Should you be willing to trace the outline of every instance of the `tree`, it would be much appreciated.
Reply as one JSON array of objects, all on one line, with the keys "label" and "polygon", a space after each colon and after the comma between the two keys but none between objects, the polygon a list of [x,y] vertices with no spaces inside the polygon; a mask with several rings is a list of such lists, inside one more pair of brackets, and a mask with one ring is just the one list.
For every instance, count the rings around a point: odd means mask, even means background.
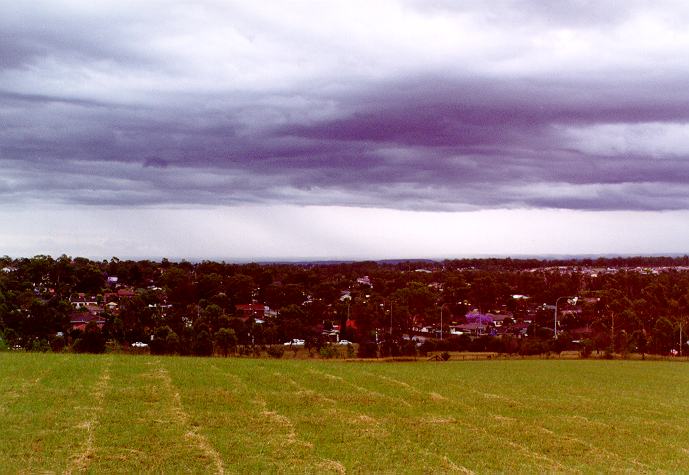
[{"label": "tree", "polygon": [[305,313],[298,305],[290,305],[289,306],[281,308],[279,312],[279,330],[285,340],[290,340],[302,337],[304,332],[304,325]]},{"label": "tree", "polygon": [[213,343],[209,334],[207,330],[201,330],[196,336],[194,344],[194,354],[198,356],[209,356],[213,354]]},{"label": "tree", "polygon": [[642,355],[642,359],[645,359],[645,355],[647,351],[648,341],[647,343],[647,338],[646,334],[644,330],[639,330],[634,332],[633,336],[636,346],[636,350]]},{"label": "tree", "polygon": [[224,316],[223,309],[219,306],[215,304],[211,304],[206,306],[202,313],[202,315],[206,320],[211,328],[215,329],[220,327],[220,318]]},{"label": "tree", "polygon": [[101,331],[95,322],[91,322],[86,325],[85,329],[80,338],[75,341],[74,346],[75,351],[82,353],[105,353],[106,341]]},{"label": "tree", "polygon": [[663,354],[668,354],[673,345],[674,341],[674,328],[669,319],[663,317],[658,319],[653,328],[652,335],[653,346],[656,353]]},{"label": "tree", "polygon": [[180,348],[180,339],[178,335],[174,331],[170,331],[166,337],[165,341],[166,343],[167,352],[170,354],[175,354],[179,352]]},{"label": "tree", "polygon": [[227,356],[229,348],[233,350],[236,346],[237,340],[234,330],[226,328],[222,328],[215,333],[215,342],[216,346],[222,351],[223,356]]},{"label": "tree", "polygon": [[168,326],[157,327],[155,331],[153,340],[150,343],[150,350],[152,354],[175,354],[178,350],[179,338],[175,332]]}]

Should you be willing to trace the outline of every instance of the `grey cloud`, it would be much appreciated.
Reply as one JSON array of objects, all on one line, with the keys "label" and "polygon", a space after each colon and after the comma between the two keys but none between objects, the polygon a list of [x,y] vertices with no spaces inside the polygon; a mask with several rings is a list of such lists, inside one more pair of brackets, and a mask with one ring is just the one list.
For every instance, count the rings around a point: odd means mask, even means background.
[{"label": "grey cloud", "polygon": [[168,168],[169,162],[159,157],[147,157],[142,164],[144,168],[150,167],[151,168]]},{"label": "grey cloud", "polygon": [[[150,25],[151,11],[142,16],[122,10],[108,23],[106,9],[80,29],[83,14],[59,28],[54,22],[68,14],[48,15],[45,29],[35,21],[22,26],[5,19],[0,24],[9,28],[8,42],[0,44],[0,71],[0,162],[0,197],[6,201],[35,200],[115,206],[132,206],[167,203],[196,204],[281,203],[365,206],[407,209],[448,210],[508,207],[591,209],[689,209],[689,156],[649,156],[632,152],[600,154],[577,149],[566,138],[567,129],[602,124],[689,123],[689,73],[681,67],[620,71],[618,75],[606,71],[516,74],[490,74],[448,64],[447,71],[412,70],[404,74],[341,76],[334,70],[329,77],[283,84],[278,70],[272,87],[249,91],[231,84],[195,84],[184,89],[185,74],[173,88],[152,87],[149,94],[102,90],[72,84],[60,88],[62,77],[54,77],[37,91],[23,89],[21,78],[34,82],[31,66],[48,60],[75,68],[105,61],[108,67],[95,71],[110,80],[107,71],[165,83],[183,66],[156,57],[136,42],[147,38],[141,24]],[[580,2],[544,5],[540,2],[502,2],[501,21],[510,22],[521,15],[536,23],[546,21],[587,28],[590,13]],[[606,22],[622,22],[639,8],[630,4],[620,10],[603,1]],[[463,3],[463,10],[489,17],[496,13],[477,3]],[[454,4],[435,2],[435,8],[452,9]]]},{"label": "grey cloud", "polygon": [[671,12],[673,16],[686,18],[689,11],[681,1],[663,0],[656,2],[652,5],[642,0],[627,0],[623,2],[600,0],[563,0],[555,2],[543,2],[528,0],[492,0],[489,5],[480,0],[467,0],[459,2],[452,0],[409,0],[405,2],[412,8],[422,12],[468,14],[476,16],[486,22],[496,22],[500,24],[538,26],[550,28],[578,28],[589,29],[617,25],[627,20],[645,9],[654,9]]}]

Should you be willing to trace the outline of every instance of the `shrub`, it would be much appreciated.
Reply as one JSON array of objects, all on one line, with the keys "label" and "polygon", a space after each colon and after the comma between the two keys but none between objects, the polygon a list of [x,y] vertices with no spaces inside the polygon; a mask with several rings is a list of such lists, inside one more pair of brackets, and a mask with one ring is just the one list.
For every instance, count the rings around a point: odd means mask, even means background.
[{"label": "shrub", "polygon": [[168,326],[157,327],[154,333],[154,338],[150,341],[149,346],[151,354],[173,354],[177,353],[179,344],[179,336]]},{"label": "shrub", "polygon": [[272,346],[268,346],[267,350],[266,350],[268,355],[273,358],[281,358],[284,354],[284,349],[282,346],[274,345],[270,345]]},{"label": "shrub", "polygon": [[533,338],[527,338],[523,340],[519,350],[519,354],[524,356],[529,355],[537,355],[549,352],[549,345],[541,340]]},{"label": "shrub", "polygon": [[328,359],[335,358],[339,356],[339,353],[338,348],[332,345],[326,345],[321,347],[319,353],[322,358]]},{"label": "shrub", "polygon": [[414,341],[405,341],[401,346],[401,351],[403,356],[415,356],[417,355],[417,351],[416,344]]},{"label": "shrub", "polygon": [[56,352],[61,352],[65,348],[66,344],[65,338],[62,336],[55,336],[51,338],[49,343],[52,351],[58,353]]},{"label": "shrub", "polygon": [[376,358],[378,355],[378,345],[374,342],[370,341],[368,342],[364,342],[359,345],[357,356],[360,358]]},{"label": "shrub", "polygon": [[580,351],[580,357],[583,358],[587,358],[591,356],[593,349],[594,343],[591,339],[586,339],[582,341],[582,347]]},{"label": "shrub", "polygon": [[90,322],[86,327],[80,338],[77,338],[74,343],[74,351],[81,353],[104,353],[106,346],[106,340],[101,331],[94,322]]},{"label": "shrub", "polygon": [[607,359],[614,359],[614,354],[611,347],[609,347],[605,349],[604,354],[604,358]]},{"label": "shrub", "polygon": [[50,346],[47,340],[45,339],[35,339],[31,344],[29,351],[36,352],[42,352],[44,353],[51,350]]}]

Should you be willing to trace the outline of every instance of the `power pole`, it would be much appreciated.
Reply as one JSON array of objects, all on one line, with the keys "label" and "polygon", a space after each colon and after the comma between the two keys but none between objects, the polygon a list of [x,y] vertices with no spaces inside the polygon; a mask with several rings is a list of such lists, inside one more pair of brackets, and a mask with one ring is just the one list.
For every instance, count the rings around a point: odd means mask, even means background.
[{"label": "power pole", "polygon": [[443,340],[443,306],[441,306],[440,311],[440,340]]},{"label": "power pole", "polygon": [[611,343],[612,353],[616,352],[615,351],[614,329],[614,316],[615,316],[614,312],[611,312],[612,323],[611,326]]}]

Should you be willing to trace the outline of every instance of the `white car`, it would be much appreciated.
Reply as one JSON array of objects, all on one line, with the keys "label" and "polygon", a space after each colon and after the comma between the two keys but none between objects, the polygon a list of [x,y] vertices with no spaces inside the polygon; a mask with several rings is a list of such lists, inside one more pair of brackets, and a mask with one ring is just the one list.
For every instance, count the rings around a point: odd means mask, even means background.
[{"label": "white car", "polygon": [[350,345],[351,343],[351,342],[345,339],[338,341],[338,345]]},{"label": "white car", "polygon": [[285,346],[304,346],[305,342],[303,339],[294,339],[292,340],[283,344]]},{"label": "white car", "polygon": [[132,347],[140,348],[143,348],[148,347],[148,344],[138,341],[131,344]]}]

